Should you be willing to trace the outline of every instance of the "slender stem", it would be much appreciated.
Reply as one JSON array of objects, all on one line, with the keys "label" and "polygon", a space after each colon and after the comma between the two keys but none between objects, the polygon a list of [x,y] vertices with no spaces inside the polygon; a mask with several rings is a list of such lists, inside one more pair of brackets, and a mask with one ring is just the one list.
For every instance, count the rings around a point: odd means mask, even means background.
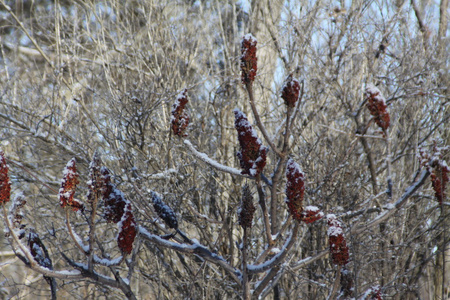
[{"label": "slender stem", "polygon": [[389,133],[387,128],[384,132],[387,149],[387,155],[386,159],[387,167],[387,186],[388,184],[387,190],[387,194],[390,200],[392,197],[393,191],[393,187],[391,173],[391,164],[392,159],[391,154],[391,147]]},{"label": "slender stem", "polygon": [[271,209],[270,213],[271,221],[271,230],[274,234],[278,229],[278,206],[279,208],[278,201],[277,192],[279,180],[287,160],[287,152],[289,148],[290,122],[291,117],[292,113],[292,108],[288,107],[286,115],[285,130],[283,145],[282,152],[276,168],[272,177],[271,198]]},{"label": "slender stem", "polygon": [[246,85],[247,93],[248,91],[249,100],[258,128],[260,129],[266,141],[275,153],[279,156],[283,155],[282,154],[277,148],[271,140],[263,124],[262,123],[258,112],[254,101],[254,97],[252,85],[251,83],[247,83]]},{"label": "slender stem", "polygon": [[243,282],[243,299],[246,300],[251,300],[250,285],[248,274],[247,263],[247,256],[248,236],[248,230],[245,226],[243,229],[243,233],[242,254],[242,262]]},{"label": "slender stem", "polygon": [[97,193],[94,193],[94,199],[92,202],[92,212],[91,212],[89,228],[90,228],[89,237],[89,248],[88,267],[89,271],[93,271],[93,260],[94,252],[95,232],[95,220],[97,208],[98,198]]},{"label": "slender stem", "polygon": [[259,199],[259,203],[262,211],[265,228],[266,236],[268,245],[271,246],[273,245],[273,241],[272,237],[271,228],[269,217],[265,201],[265,196],[261,183],[261,178],[259,173],[256,177],[256,183]]},{"label": "slender stem", "polygon": [[337,293],[340,282],[341,272],[342,266],[339,266],[337,270],[337,273],[333,287],[328,298],[326,299],[336,299],[336,293]]},{"label": "slender stem", "polygon": [[70,223],[69,216],[69,209],[67,208],[65,208],[65,212],[66,226],[69,232],[69,234],[77,247],[84,253],[86,253],[86,252],[82,245],[80,245],[78,239],[76,238]]}]

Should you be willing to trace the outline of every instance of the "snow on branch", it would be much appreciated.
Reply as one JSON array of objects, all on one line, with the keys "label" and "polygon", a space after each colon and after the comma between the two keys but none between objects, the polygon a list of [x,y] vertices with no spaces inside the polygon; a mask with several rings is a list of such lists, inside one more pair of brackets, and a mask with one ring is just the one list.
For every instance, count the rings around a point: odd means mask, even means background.
[{"label": "snow on branch", "polygon": [[250,176],[243,175],[240,171],[234,168],[223,165],[216,161],[210,158],[207,154],[197,151],[189,140],[184,140],[184,143],[195,157],[199,159],[205,163],[218,170],[221,171],[234,175],[236,175],[244,177],[251,178]]},{"label": "snow on branch", "polygon": [[299,224],[300,223],[296,222],[293,230],[291,235],[286,241],[281,250],[269,260],[261,264],[257,265],[248,265],[248,270],[250,274],[259,273],[264,272],[281,263],[285,260],[284,259],[292,247],[295,243],[297,239],[299,228]]},{"label": "snow on branch", "polygon": [[351,230],[352,234],[359,234],[367,229],[380,223],[386,220],[398,210],[408,199],[412,195],[424,184],[430,173],[427,169],[423,169],[421,173],[419,179],[414,182],[413,184],[408,187],[400,198],[393,204],[389,204],[385,206],[386,210],[371,221],[366,224],[359,227],[354,228]]},{"label": "snow on branch", "polygon": [[230,276],[240,285],[242,280],[242,276],[241,272],[237,269],[228,264],[228,262],[222,257],[212,252],[204,246],[200,244],[195,242],[192,244],[181,244],[169,241],[162,238],[149,232],[143,227],[139,226],[138,229],[139,234],[144,238],[160,246],[174,250],[183,253],[191,254],[196,255],[208,261],[220,266],[229,273]]}]

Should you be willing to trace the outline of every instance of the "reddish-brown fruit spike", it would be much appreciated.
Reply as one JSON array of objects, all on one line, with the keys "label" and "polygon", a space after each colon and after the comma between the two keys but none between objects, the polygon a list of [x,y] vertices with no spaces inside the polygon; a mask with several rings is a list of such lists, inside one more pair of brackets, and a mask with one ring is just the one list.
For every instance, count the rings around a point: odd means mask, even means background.
[{"label": "reddish-brown fruit spike", "polygon": [[38,264],[49,269],[52,269],[52,263],[48,256],[48,255],[47,251],[38,234],[34,232],[31,232],[28,237],[28,246],[30,250],[30,252]]},{"label": "reddish-brown fruit spike", "polygon": [[442,159],[445,153],[450,149],[449,146],[443,147],[437,147],[436,141],[431,153],[427,150],[423,148],[419,148],[419,160],[422,166],[424,166],[431,174],[432,187],[435,193],[436,200],[442,205],[446,198],[446,194],[445,192],[446,186],[449,181],[449,177],[450,169],[447,164],[445,160]]},{"label": "reddish-brown fruit spike", "polygon": [[187,95],[187,91],[185,88],[177,97],[176,101],[173,105],[171,121],[172,130],[175,136],[186,136],[185,131],[189,124],[189,120],[190,120],[189,116],[186,111],[186,107],[185,107],[188,102]]},{"label": "reddish-brown fruit spike", "polygon": [[76,187],[79,182],[78,179],[78,175],[76,167],[76,161],[73,157],[67,164],[63,172],[63,177],[60,190],[58,195],[61,207],[71,206],[74,211],[82,210],[81,211],[85,210],[83,204],[74,199],[74,195],[76,190]]},{"label": "reddish-brown fruit spike", "polygon": [[340,280],[341,290],[338,299],[349,299],[353,298],[353,276],[351,272],[344,266],[341,270],[341,275]]},{"label": "reddish-brown fruit spike", "polygon": [[330,252],[332,260],[334,264],[342,266],[346,265],[349,261],[349,250],[346,244],[346,241],[344,237],[341,222],[337,220],[335,214],[329,214],[327,216],[328,226],[329,224],[328,232]]},{"label": "reddish-brown fruit spike", "polygon": [[117,223],[121,220],[123,215],[126,202],[122,192],[120,190],[116,189],[115,185],[111,181],[111,176],[109,171],[106,167],[102,167],[100,171],[102,176],[103,185],[102,190],[102,196],[104,203],[104,217],[107,222]]},{"label": "reddish-brown fruit spike", "polygon": [[389,127],[390,123],[390,117],[387,111],[387,107],[385,99],[382,95],[379,89],[373,85],[369,84],[365,91],[367,99],[367,106],[376,123],[381,129],[385,130]]},{"label": "reddish-brown fruit spike", "polygon": [[449,176],[450,168],[446,165],[445,161],[439,161],[442,162],[432,169],[431,178],[433,188],[435,192],[435,196],[437,201],[442,205],[443,202],[446,197],[445,191],[447,183],[449,182]]},{"label": "reddish-brown fruit spike", "polygon": [[7,166],[5,157],[3,151],[0,150],[0,206],[10,201],[11,190],[11,186],[8,174],[8,166]]},{"label": "reddish-brown fruit spike", "polygon": [[125,212],[122,217],[118,224],[119,232],[118,237],[118,241],[117,239],[119,249],[125,254],[130,254],[132,250],[134,241],[137,231],[136,223],[133,215],[131,211],[131,203],[127,201]]},{"label": "reddish-brown fruit spike", "polygon": [[318,207],[314,206],[309,206],[305,207],[302,213],[302,221],[308,224],[312,223],[320,219],[324,216],[323,212],[320,211]]},{"label": "reddish-brown fruit spike", "polygon": [[246,174],[252,176],[256,176],[261,173],[266,164],[267,154],[268,148],[262,145],[261,140],[257,137],[256,133],[248,121],[246,115],[236,108],[234,111],[235,115],[235,127],[238,133],[238,139],[240,146],[241,150],[237,153],[240,163],[242,169],[242,174]]},{"label": "reddish-brown fruit spike", "polygon": [[102,162],[100,155],[97,151],[94,154],[93,158],[89,166],[89,181],[87,182],[88,188],[89,188],[87,197],[89,202],[91,203],[101,195],[101,191],[103,184],[103,178],[100,171],[101,170]]},{"label": "reddish-brown fruit spike", "polygon": [[252,34],[248,34],[243,37],[241,44],[241,73],[242,71],[241,79],[243,84],[253,83],[256,75],[257,69],[257,58],[256,53],[257,49],[256,44],[257,46],[257,40]]},{"label": "reddish-brown fruit spike", "polygon": [[169,227],[173,229],[177,229],[178,227],[178,223],[175,212],[167,205],[164,203],[161,197],[158,193],[151,191],[152,202],[155,210],[158,215]]},{"label": "reddish-brown fruit spike", "polygon": [[298,221],[302,221],[304,216],[303,211],[303,203],[305,187],[305,176],[300,167],[294,160],[290,159],[287,163],[286,174],[287,179],[286,188],[286,202],[288,206],[290,214],[294,219]]},{"label": "reddish-brown fruit spike", "polygon": [[288,107],[295,107],[295,105],[299,97],[300,91],[300,85],[297,79],[293,78],[292,74],[290,74],[287,78],[283,87],[282,93],[281,97],[284,99],[285,103]]},{"label": "reddish-brown fruit spike", "polygon": [[238,212],[238,216],[239,224],[244,228],[251,228],[252,226],[252,222],[254,213],[256,209],[253,202],[253,198],[250,191],[249,187],[246,183],[243,187],[241,203],[241,205]]}]

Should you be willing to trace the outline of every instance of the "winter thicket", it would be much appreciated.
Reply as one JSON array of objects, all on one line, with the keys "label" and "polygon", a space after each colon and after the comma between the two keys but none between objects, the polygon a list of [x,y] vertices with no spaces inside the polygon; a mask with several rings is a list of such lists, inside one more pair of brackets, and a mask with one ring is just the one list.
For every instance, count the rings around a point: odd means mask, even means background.
[{"label": "winter thicket", "polygon": [[450,210],[449,191],[450,125],[448,1],[233,1],[10,1],[0,0],[0,204],[2,233],[0,237],[0,294],[24,299],[86,299],[445,299],[450,293]]}]

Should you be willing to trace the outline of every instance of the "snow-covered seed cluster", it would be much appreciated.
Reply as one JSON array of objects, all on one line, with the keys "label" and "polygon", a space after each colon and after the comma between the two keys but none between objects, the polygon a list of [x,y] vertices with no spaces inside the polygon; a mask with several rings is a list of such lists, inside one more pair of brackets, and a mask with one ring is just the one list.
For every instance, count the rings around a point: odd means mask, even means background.
[{"label": "snow-covered seed cluster", "polygon": [[249,84],[253,83],[256,75],[257,69],[257,58],[256,53],[257,49],[256,44],[257,46],[257,39],[251,34],[246,34],[243,38],[241,44],[241,70],[242,74],[241,75],[241,79],[243,84]]},{"label": "snow-covered seed cluster", "polygon": [[36,232],[30,232],[28,236],[28,246],[33,257],[39,265],[49,269],[52,269],[52,263],[47,254],[46,251],[45,247],[42,242],[39,236]]},{"label": "snow-covered seed cluster", "polygon": [[87,198],[91,204],[99,198],[101,194],[101,190],[103,185],[103,178],[101,172],[102,161],[99,153],[96,151],[91,162],[89,166],[89,180],[87,183],[88,187],[88,191]]},{"label": "snow-covered seed cluster", "polygon": [[178,227],[178,223],[175,212],[167,205],[164,203],[161,197],[158,193],[151,191],[152,202],[155,210],[158,215],[169,227],[173,229],[177,229]]},{"label": "snow-covered seed cluster", "polygon": [[253,129],[244,113],[237,109],[234,110],[235,116],[235,127],[238,133],[238,139],[240,146],[241,150],[237,154],[240,161],[241,168],[243,169],[241,173],[252,176],[256,176],[261,173],[266,164],[267,153],[268,149],[267,147],[263,146],[261,140],[257,137],[256,133]]},{"label": "snow-covered seed cluster", "polygon": [[125,254],[130,254],[132,250],[134,240],[137,233],[137,227],[131,207],[131,202],[125,198],[122,192],[116,188],[115,184],[112,183],[110,171],[106,167],[102,166],[100,170],[101,177],[99,181],[103,186],[100,188],[104,205],[104,214],[103,216],[107,222],[112,222],[117,224],[119,233],[117,239],[119,249]]},{"label": "snow-covered seed cluster", "polygon": [[349,261],[349,250],[344,237],[341,223],[334,214],[328,214],[327,217],[328,226],[329,226],[327,234],[329,238],[329,244],[331,257],[334,264],[342,266],[346,265]]},{"label": "snow-covered seed cluster", "polygon": [[175,136],[186,136],[185,131],[189,124],[190,119],[185,107],[188,102],[187,95],[187,91],[185,88],[177,97],[176,101],[173,105],[171,121],[172,130]]},{"label": "snow-covered seed cluster", "polygon": [[[26,200],[23,194],[21,193],[16,195],[12,201],[12,203],[9,210],[8,217],[11,223],[13,229],[19,229],[16,233],[19,238],[20,239],[24,237],[25,233],[25,229],[26,225],[22,225],[23,215],[22,209],[25,205],[26,204]],[[9,231],[6,235],[6,237],[9,237]]]},{"label": "snow-covered seed cluster", "polygon": [[117,240],[119,249],[125,254],[130,254],[132,250],[132,246],[137,232],[137,228],[135,220],[131,210],[131,203],[128,201],[125,208],[125,212],[122,217],[118,225],[119,232]]},{"label": "snow-covered seed cluster", "polygon": [[283,87],[281,96],[284,100],[286,105],[289,107],[295,107],[296,102],[299,98],[300,89],[300,85],[297,79],[293,78],[293,74],[290,74],[287,78],[285,82]]},{"label": "snow-covered seed cluster", "polygon": [[2,205],[10,201],[11,190],[11,186],[8,174],[8,166],[7,166],[5,157],[3,151],[0,150],[0,205]]},{"label": "snow-covered seed cluster", "polygon": [[288,206],[289,211],[291,215],[295,220],[300,221],[303,219],[303,203],[305,188],[305,175],[302,171],[299,165],[293,160],[289,159],[287,163],[286,174],[287,179],[286,188],[286,202]]},{"label": "snow-covered seed cluster", "polygon": [[71,207],[75,211],[79,210],[84,211],[84,205],[78,201],[74,199],[74,196],[77,184],[79,183],[78,179],[78,175],[76,167],[76,161],[73,157],[67,164],[63,172],[63,177],[61,185],[58,196],[60,204],[63,208],[67,206]]},{"label": "snow-covered seed cluster", "polygon": [[419,148],[419,160],[422,166],[424,166],[431,174],[432,187],[435,193],[436,200],[441,204],[442,204],[446,197],[445,190],[449,180],[450,169],[443,157],[444,152],[448,151],[448,147],[437,147],[436,143],[435,143],[432,150],[433,154],[432,154],[423,148]]},{"label": "snow-covered seed cluster", "polygon": [[324,214],[325,213],[321,212],[319,208],[315,206],[306,206],[303,211],[302,214],[302,218],[301,220],[307,224],[313,223],[314,222],[322,218],[323,218]]},{"label": "snow-covered seed cluster", "polygon": [[352,299],[353,297],[353,290],[354,292],[353,285],[353,276],[351,272],[344,266],[341,270],[341,274],[340,281],[341,290],[337,298],[338,299]]},{"label": "snow-covered seed cluster", "polygon": [[243,186],[242,193],[241,203],[240,207],[238,211],[238,220],[240,225],[244,228],[251,228],[252,226],[252,222],[254,213],[256,209],[253,202],[253,198],[249,187],[247,183]]},{"label": "snow-covered seed cluster", "polygon": [[112,183],[110,171],[105,167],[101,167],[100,171],[102,176],[103,186],[101,190],[104,204],[104,214],[103,216],[107,222],[117,223],[121,220],[124,213],[125,206],[127,201],[126,201],[122,192],[116,188],[115,184]]},{"label": "snow-covered seed cluster", "polygon": [[367,99],[367,106],[376,123],[381,129],[385,130],[389,127],[390,123],[390,117],[387,111],[387,106],[385,98],[382,95],[379,89],[370,83],[366,88],[365,92]]},{"label": "snow-covered seed cluster", "polygon": [[379,285],[376,285],[376,286],[369,288],[363,295],[360,299],[363,300],[380,300],[384,299],[382,297],[381,289]]}]

